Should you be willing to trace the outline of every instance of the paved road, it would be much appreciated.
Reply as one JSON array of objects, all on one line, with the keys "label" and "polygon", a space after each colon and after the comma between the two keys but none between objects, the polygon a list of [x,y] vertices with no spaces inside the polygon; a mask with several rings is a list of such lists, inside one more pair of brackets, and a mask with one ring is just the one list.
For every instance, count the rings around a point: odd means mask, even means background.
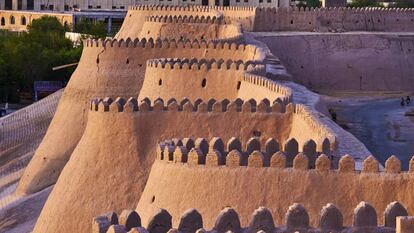
[{"label": "paved road", "polygon": [[414,123],[407,117],[403,115],[409,109],[414,107],[413,103],[408,107],[401,107],[398,99],[389,99],[387,100],[373,100],[349,106],[341,110],[338,116],[340,120],[346,118],[348,128],[347,130],[361,140],[380,162],[384,164],[387,158],[395,154],[402,162],[403,169],[407,171],[409,162],[414,152]]}]

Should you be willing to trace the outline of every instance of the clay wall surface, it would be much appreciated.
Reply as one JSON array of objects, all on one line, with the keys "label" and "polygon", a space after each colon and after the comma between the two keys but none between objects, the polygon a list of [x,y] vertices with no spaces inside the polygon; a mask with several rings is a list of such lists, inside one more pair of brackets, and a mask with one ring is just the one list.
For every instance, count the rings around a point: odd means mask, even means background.
[{"label": "clay wall surface", "polygon": [[254,74],[254,72],[247,72],[241,77],[240,88],[237,94],[237,98],[243,99],[247,99],[252,98],[258,100],[266,99],[264,98],[275,100],[280,98],[280,103],[286,104],[292,101],[292,96],[293,94],[291,89],[270,80],[262,76]]},{"label": "clay wall surface", "polygon": [[[318,146],[321,146],[324,139],[327,138],[332,142],[331,149],[336,151],[338,142],[337,142],[336,134],[325,124],[320,119],[321,115],[317,115],[311,110],[303,105],[295,105],[295,113],[293,117],[291,130],[290,134],[290,138],[294,138],[298,141],[299,148],[303,148],[311,139],[316,138],[321,141],[316,141],[318,152],[323,150]],[[342,141],[339,137],[338,141]]]},{"label": "clay wall surface", "polygon": [[226,24],[219,19],[207,17],[198,18],[198,16],[194,17],[168,16],[153,17],[154,16],[148,18],[144,23],[139,38],[145,38],[149,37],[156,38],[181,40],[179,39],[188,40],[186,39],[195,40],[204,40],[208,41],[215,40],[240,40],[242,37],[241,27],[234,24]]},{"label": "clay wall surface", "polygon": [[154,44],[145,40],[119,43],[115,41],[105,42],[105,46],[100,42],[95,41],[93,47],[91,41],[86,44],[79,64],[64,92],[48,131],[20,181],[17,192],[22,195],[38,191],[55,182],[81,137],[87,121],[89,99],[99,96],[108,96],[113,98],[117,96],[134,97],[138,96],[143,83],[146,66],[146,60],[163,56],[170,57],[193,57],[220,58],[224,59],[235,58],[243,60],[261,60],[264,56],[260,50],[253,46],[245,46],[227,45],[224,48],[222,43],[212,43],[200,48],[197,43],[192,47],[192,43],[172,42],[163,42]]},{"label": "clay wall surface", "polygon": [[296,9],[271,8],[256,8],[256,17],[254,23],[254,31],[326,31],[331,30],[338,31],[391,31],[395,32],[402,31],[413,31],[414,27],[414,9],[384,8],[318,8],[314,9],[306,8]]},{"label": "clay wall surface", "polygon": [[[45,15],[52,16],[56,17],[62,25],[68,25],[68,26],[72,25],[72,21],[73,19],[72,14],[53,13],[47,12],[49,13],[43,13],[27,11],[10,11],[0,10],[0,30],[22,31],[26,31],[28,25],[32,23],[33,20],[38,19]],[[12,16],[14,19],[14,23],[12,23]],[[4,25],[2,24],[4,19]]]},{"label": "clay wall surface", "polygon": [[219,63],[214,60],[206,61],[192,61],[188,60],[150,60],[147,65],[146,74],[142,90],[139,95],[140,99],[147,97],[153,99],[160,97],[164,99],[172,98],[179,99],[187,98],[193,101],[199,98],[206,99],[213,97],[217,99],[224,99],[235,100],[237,97],[241,78],[246,71],[247,67],[253,68],[253,65],[248,63],[237,63],[232,61]]},{"label": "clay wall surface", "polygon": [[408,91],[414,88],[414,80],[412,75],[414,71],[414,34],[401,34],[393,35],[386,33],[355,33],[337,34],[325,33],[310,34],[284,33],[282,34],[259,34],[255,37],[266,44],[272,52],[277,55],[292,77],[295,82],[302,84],[311,89],[323,90],[380,91]]},{"label": "clay wall surface", "polygon": [[142,28],[148,16],[172,15],[191,16],[217,17],[220,15],[219,12],[205,7],[197,6],[182,7],[174,6],[162,6],[144,5],[139,6],[134,6],[129,8],[127,15],[124,20],[123,24],[116,36],[116,38],[133,38],[137,37],[141,34]]},{"label": "clay wall surface", "polygon": [[[150,216],[159,207],[166,208],[173,217],[173,227],[177,227],[180,214],[189,208],[196,208],[203,216],[204,227],[210,229],[214,226],[215,216],[224,206],[230,206],[237,210],[242,225],[247,225],[250,221],[251,213],[260,206],[268,206],[277,225],[283,224],[286,211],[291,203],[302,203],[309,213],[311,226],[318,226],[319,212],[324,205],[329,202],[334,204],[343,211],[344,225],[349,226],[353,224],[353,209],[362,199],[372,204],[375,209],[384,210],[390,202],[397,201],[403,204],[411,214],[414,210],[414,204],[412,200],[412,190],[414,179],[413,173],[401,173],[390,166],[386,168],[387,172],[378,173],[378,162],[373,166],[369,165],[373,162],[372,156],[363,163],[366,170],[362,173],[355,173],[351,157],[346,157],[338,170],[329,170],[329,163],[322,162],[316,165],[318,169],[312,170],[302,170],[301,163],[304,157],[301,157],[301,162],[295,160],[297,168],[282,168],[272,167],[266,168],[243,166],[238,167],[198,165],[176,162],[156,161],[153,166],[145,189],[137,206],[137,212],[141,214],[143,225],[147,224]],[[383,224],[383,213],[378,212],[377,219],[378,223]],[[187,188],[191,186],[191,192]],[[326,156],[322,160],[327,160]]]},{"label": "clay wall surface", "polygon": [[[132,38],[139,37],[143,33],[153,30],[149,25],[143,31],[143,27],[148,17],[165,16],[200,17],[221,18],[229,22],[233,22],[241,25],[243,30],[251,31],[253,28],[256,10],[252,7],[224,7],[202,6],[166,6],[144,5],[139,6],[134,6],[130,7],[121,29],[116,36],[116,38],[126,38],[130,37]],[[227,25],[225,29],[231,29],[232,32],[226,32],[232,35],[240,29]],[[160,26],[153,25],[157,28]],[[222,33],[224,33],[224,28],[223,27]]]},{"label": "clay wall surface", "polygon": [[[201,137],[210,138],[220,134],[224,140],[228,140],[231,136],[236,136],[245,141],[252,137],[254,131],[259,131],[263,137],[272,137],[282,142],[288,135],[290,128],[291,113],[276,113],[238,112],[234,110],[223,112],[205,112],[201,110],[195,112],[177,111],[173,105],[170,106],[171,110],[160,110],[158,103],[154,110],[145,112],[143,104],[138,112],[132,112],[112,110],[108,112],[103,112],[102,106],[98,112],[89,112],[86,129],[80,141],[62,172],[44,207],[34,230],[35,233],[74,232],[86,232],[93,216],[111,209],[118,210],[127,208],[131,209],[136,205],[143,190],[152,164],[155,158],[155,145],[160,139],[191,137]],[[113,104],[111,109],[117,105]]]}]

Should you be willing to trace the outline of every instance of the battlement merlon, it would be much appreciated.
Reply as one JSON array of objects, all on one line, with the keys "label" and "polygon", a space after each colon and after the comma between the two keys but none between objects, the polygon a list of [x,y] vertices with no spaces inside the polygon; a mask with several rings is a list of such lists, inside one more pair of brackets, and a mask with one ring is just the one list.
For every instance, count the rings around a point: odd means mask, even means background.
[{"label": "battlement merlon", "polygon": [[[186,98],[178,103],[176,99],[173,98],[168,100],[165,105],[164,99],[157,98],[152,105],[151,101],[147,98],[140,99],[140,101],[136,98],[131,97],[127,100],[121,97],[117,97],[114,101],[111,97],[102,98],[96,98],[90,101],[90,110],[97,112],[148,112],[157,111],[198,112],[202,113],[213,112],[219,113],[224,112],[261,113],[266,114],[285,114],[294,113],[294,107],[285,107],[283,102],[280,98],[273,101],[271,106],[268,99],[262,99],[258,105],[255,99],[244,101],[238,98],[231,102],[227,99],[220,101],[215,100],[214,98],[210,99],[206,102],[200,99],[198,99],[193,102]],[[286,108],[285,112],[282,111]]]},{"label": "battlement merlon", "polygon": [[[318,226],[314,226],[318,231],[325,232],[355,232],[362,232],[361,229],[365,232],[389,232],[406,233],[411,232],[412,228],[413,217],[408,217],[407,209],[400,203],[396,201],[389,203],[384,211],[384,225],[381,227],[377,220],[377,211],[372,205],[367,202],[361,201],[355,208],[353,212],[353,222],[352,226],[344,226],[343,218],[344,214],[338,207],[331,203],[326,204],[320,211]],[[170,233],[181,232],[190,232],[205,233],[203,221],[203,217],[197,209],[189,209],[181,215],[177,229],[172,228],[173,223],[171,214],[166,209],[158,209],[151,215],[146,228],[142,227],[141,222],[141,218],[137,212],[133,210],[124,210],[119,216],[114,212],[110,212],[94,218],[92,222],[92,233],[111,232],[123,233],[130,232],[151,232],[166,232]],[[312,228],[310,224],[310,217],[308,212],[304,205],[298,203],[294,203],[288,208],[286,212],[283,226],[276,226],[272,214],[271,210],[264,207],[260,207],[254,210],[249,223],[246,227],[242,227],[239,215],[236,210],[230,207],[226,207],[219,212],[212,230],[213,232],[222,233],[231,231],[235,233],[248,232],[272,232],[276,229],[280,232],[289,232],[306,231]]]},{"label": "battlement merlon", "polygon": [[205,16],[204,15],[200,16],[196,15],[196,16],[189,15],[191,16],[183,15],[162,15],[160,16],[147,16],[146,18],[146,22],[150,22],[171,23],[190,23],[194,24],[198,23],[211,24],[219,24],[224,23],[222,17],[210,16],[209,15]]},{"label": "battlement merlon", "polygon": [[236,61],[230,60],[225,61],[221,59],[217,61],[214,59],[209,59],[211,60],[205,59],[198,60],[195,58],[190,59],[182,58],[184,59],[174,58],[175,59],[169,58],[161,58],[159,59],[153,59],[147,60],[147,68],[168,69],[180,70],[185,69],[190,70],[188,69],[195,70],[206,70],[210,69],[233,70],[252,71],[255,67],[257,72],[264,71],[264,66],[259,64],[261,62],[254,61],[250,61],[244,62],[241,60]]},{"label": "battlement merlon", "polygon": [[[315,167],[315,160],[318,156],[327,159],[327,162],[330,168],[334,158],[330,149],[330,144],[329,139],[320,140],[317,145],[315,141],[311,139],[304,143],[303,148],[293,147],[288,144],[296,139],[291,138],[286,140],[284,144],[280,144],[277,139],[271,138],[257,137],[253,137],[243,143],[236,137],[231,137],[226,143],[219,137],[213,137],[209,142],[204,138],[198,138],[194,140],[190,138],[164,140],[157,145],[156,156],[157,160],[172,161],[179,163],[187,163],[193,165],[220,166],[225,165],[231,167],[245,166],[254,167],[273,167],[284,168],[288,166],[287,161],[295,167],[299,164],[306,165],[306,169]],[[295,155],[299,151],[304,154]],[[302,159],[307,161],[298,161]]]},{"label": "battlement merlon", "polygon": [[84,47],[121,48],[119,47],[132,48],[140,47],[143,48],[173,48],[204,49],[211,49],[235,51],[253,53],[258,53],[262,61],[265,57],[265,53],[262,48],[253,45],[242,43],[231,42],[223,41],[216,41],[196,40],[186,40],[164,39],[162,40],[158,38],[136,38],[134,39],[128,38],[124,39],[108,39],[104,40],[100,39],[88,39],[83,41]]},{"label": "battlement merlon", "polygon": [[[261,138],[253,137],[244,143],[243,148],[242,143],[237,137],[231,137],[226,143],[219,137],[214,137],[209,141],[204,138],[198,138],[194,140],[190,138],[175,138],[159,142],[156,149],[156,156],[157,160],[194,165],[217,166],[237,167],[241,166],[252,167],[270,167],[281,169],[292,167],[301,170],[315,169],[320,172],[357,173],[353,156],[347,155],[340,157],[338,164],[334,164],[334,157],[331,148],[331,144],[328,138],[317,142],[312,139],[305,143],[302,148],[289,146],[297,140],[290,138],[282,144],[273,138]],[[397,157],[393,155],[386,160],[384,170],[380,170],[380,163],[371,155],[364,160],[362,169],[359,174],[376,173],[399,174],[414,173],[414,155],[409,162],[409,171],[402,172],[401,162]]]}]

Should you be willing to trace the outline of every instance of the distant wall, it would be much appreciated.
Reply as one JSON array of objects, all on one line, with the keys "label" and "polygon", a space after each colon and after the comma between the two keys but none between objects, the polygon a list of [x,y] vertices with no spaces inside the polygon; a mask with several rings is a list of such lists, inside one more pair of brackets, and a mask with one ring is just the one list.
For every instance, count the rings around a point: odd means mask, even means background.
[{"label": "distant wall", "polygon": [[397,35],[352,33],[350,34],[286,34],[266,36],[257,35],[257,39],[265,43],[273,53],[277,55],[292,77],[294,81],[304,85],[310,89],[323,90],[386,91],[412,91],[414,87],[414,35],[395,34]]},{"label": "distant wall", "polygon": [[306,8],[300,8],[287,9],[281,8],[256,8],[256,17],[254,23],[254,31],[326,31],[330,30],[357,31],[414,31],[414,9],[380,8],[318,8],[314,9]]}]

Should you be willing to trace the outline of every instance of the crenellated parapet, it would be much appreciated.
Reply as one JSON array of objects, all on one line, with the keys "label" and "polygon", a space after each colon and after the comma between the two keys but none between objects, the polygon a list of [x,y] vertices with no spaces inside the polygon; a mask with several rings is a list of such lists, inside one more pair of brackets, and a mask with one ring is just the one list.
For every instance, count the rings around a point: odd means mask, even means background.
[{"label": "crenellated parapet", "polygon": [[232,6],[228,7],[220,6],[208,6],[194,5],[182,6],[160,5],[137,5],[135,6],[131,6],[130,5],[129,10],[140,11],[158,11],[162,10],[168,12],[180,11],[205,12],[226,11],[228,10],[233,11],[254,11],[256,7],[240,7]]},{"label": "crenellated parapet", "polygon": [[273,101],[272,105],[270,105],[270,101],[266,99],[261,100],[259,104],[257,104],[256,100],[252,99],[245,101],[238,99],[231,101],[227,99],[220,101],[218,101],[212,98],[204,102],[202,99],[198,99],[193,102],[186,98],[178,102],[176,99],[172,98],[167,101],[159,98],[152,103],[147,97],[140,100],[132,97],[127,100],[121,97],[114,99],[107,97],[102,99],[98,97],[90,101],[90,111],[101,112],[153,112],[165,111],[205,113],[212,112],[220,113],[231,112],[253,113],[274,114],[290,114],[294,112],[282,112],[284,106],[280,99],[277,99]]},{"label": "crenellated parapet", "polygon": [[184,70],[182,69],[192,70],[196,72],[198,70],[205,70],[214,69],[221,70],[250,71],[255,69],[259,72],[264,70],[264,66],[252,61],[243,62],[242,60],[235,61],[230,59],[226,61],[222,59],[216,61],[216,59],[201,59],[199,60],[195,58],[191,59],[183,58],[184,59],[174,58],[162,58],[158,59],[152,59],[147,61],[147,68],[162,69],[166,69],[166,72],[171,72],[171,70]]},{"label": "crenellated parapet", "polygon": [[154,16],[147,16],[146,19],[147,22],[152,22],[173,23],[178,23],[180,24],[185,23],[198,24],[196,23],[213,24],[217,24],[224,23],[223,19],[222,17],[210,16],[197,16],[199,15],[194,16],[190,15],[191,16],[183,15],[164,15],[156,16],[158,15]]},{"label": "crenellated parapet", "polygon": [[382,171],[380,168],[381,164],[372,156],[367,157],[363,163],[361,172],[356,169],[354,158],[349,155],[345,155],[339,158],[339,163],[331,151],[329,138],[325,138],[318,147],[316,142],[311,140],[301,148],[292,145],[296,140],[291,138],[282,143],[274,138],[252,137],[247,141],[242,143],[237,137],[232,137],[226,142],[219,137],[214,137],[209,140],[202,138],[193,139],[191,138],[175,138],[161,141],[157,144],[156,159],[165,162],[172,162],[180,164],[199,165],[210,167],[222,166],[229,167],[258,167],[280,169],[291,168],[301,170],[316,170],[317,172],[348,173],[362,174],[375,173],[398,174],[402,176],[410,175],[414,173],[414,156],[410,159],[408,171],[402,171],[402,165],[400,160],[394,155],[388,158]]},{"label": "crenellated parapet", "polygon": [[[399,228],[407,226],[412,222],[413,217],[407,217],[408,213],[405,207],[400,203],[396,201],[389,203],[385,210],[379,210],[374,208],[369,202],[361,201],[354,209],[353,214],[353,221],[351,225],[346,226],[343,220],[343,216],[347,214],[342,212],[335,204],[329,203],[323,206],[320,210],[318,218],[319,220],[317,225],[311,227],[310,220],[310,215],[304,205],[297,203],[290,205],[288,209],[284,209],[285,213],[284,220],[281,225],[277,225],[273,218],[271,210],[265,207],[260,207],[254,210],[247,225],[242,225],[239,215],[236,208],[226,207],[219,212],[216,218],[215,223],[210,230],[204,230],[205,226],[203,216],[198,210],[193,208],[185,211],[178,220],[178,225],[173,226],[173,217],[166,209],[158,209],[153,212],[146,225],[142,224],[140,215],[135,210],[124,210],[119,216],[114,212],[109,212],[92,219],[92,233],[100,233],[104,232],[113,233],[124,233],[128,232],[145,233],[204,233],[208,232],[221,233],[229,232],[240,233],[274,232],[277,233],[312,232],[318,233],[331,232],[344,233],[348,232],[359,233],[375,232],[388,233],[394,233],[398,224]],[[377,221],[377,215],[381,211],[383,212],[385,222],[382,224]],[[397,232],[399,233],[409,233],[408,232]]]},{"label": "crenellated parapet", "polygon": [[[315,168],[315,159],[318,158],[316,164],[322,164],[327,165],[328,169],[335,166],[329,141],[326,137],[318,148],[322,148],[323,151],[317,151],[317,147],[312,145],[316,145],[315,141],[311,140],[300,149],[301,153],[293,156],[291,155],[300,151],[298,147],[291,146],[291,142],[296,140],[291,138],[282,143],[278,142],[276,138],[252,137],[247,141],[242,143],[240,139],[236,137],[231,137],[226,143],[219,137],[214,137],[208,141],[204,138],[198,138],[194,140],[190,138],[177,139],[177,138],[160,142],[157,146],[157,154],[156,158],[163,161],[181,163],[192,165],[218,166],[237,167],[241,166],[252,167],[266,167],[285,168],[293,166],[293,168],[302,169]],[[318,166],[317,169],[322,169]]]},{"label": "crenellated parapet", "polygon": [[294,7],[289,9],[275,8],[257,8],[254,29],[254,31],[340,31],[412,31],[414,27],[412,23],[414,12],[414,8],[384,8],[378,7],[356,8],[335,7],[321,8],[302,8]]},{"label": "crenellated parapet", "polygon": [[263,87],[273,92],[280,93],[280,94],[286,96],[282,98],[281,98],[283,103],[289,103],[293,101],[293,96],[292,89],[282,84],[272,80],[260,75],[258,75],[253,72],[247,72],[242,76],[242,80],[246,82],[250,83],[254,85]]},{"label": "crenellated parapet", "polygon": [[220,49],[239,50],[243,51],[249,48],[259,48],[253,45],[249,45],[242,43],[233,43],[218,41],[194,40],[181,40],[171,39],[149,38],[136,38],[134,39],[129,38],[125,39],[108,39],[104,40],[100,39],[87,39],[83,41],[84,47],[100,47],[104,48],[119,47],[136,48],[134,47],[151,48],[199,48]]},{"label": "crenellated parapet", "polygon": [[327,137],[330,141],[334,142],[332,145],[334,150],[337,149],[338,144],[337,143],[337,137],[338,137],[334,131],[329,125],[331,121],[325,117],[325,116],[320,113],[313,110],[309,107],[305,105],[297,104],[294,111],[296,116],[305,122],[306,125],[310,127],[312,134],[320,135],[324,137]]},{"label": "crenellated parapet", "polygon": [[[199,57],[200,60],[203,56],[206,59],[221,59],[225,58],[227,59],[242,60],[246,62],[250,60],[263,60],[265,56],[263,49],[254,45],[250,45],[242,43],[217,41],[195,40],[186,40],[164,39],[162,40],[158,38],[136,38],[134,39],[128,38],[126,39],[112,39],[100,40],[88,39],[83,41],[84,46],[84,50],[94,49],[94,50],[102,48],[106,51],[115,49],[118,50],[127,49],[124,53],[134,53],[138,52],[141,53],[141,50],[149,50],[153,53],[157,53],[160,56],[177,56],[182,53],[182,55],[178,57],[185,57],[186,51],[193,56]],[[158,57],[152,54],[152,58],[156,58]],[[160,51],[152,51],[155,49]],[[208,49],[208,53],[204,52]]]}]

